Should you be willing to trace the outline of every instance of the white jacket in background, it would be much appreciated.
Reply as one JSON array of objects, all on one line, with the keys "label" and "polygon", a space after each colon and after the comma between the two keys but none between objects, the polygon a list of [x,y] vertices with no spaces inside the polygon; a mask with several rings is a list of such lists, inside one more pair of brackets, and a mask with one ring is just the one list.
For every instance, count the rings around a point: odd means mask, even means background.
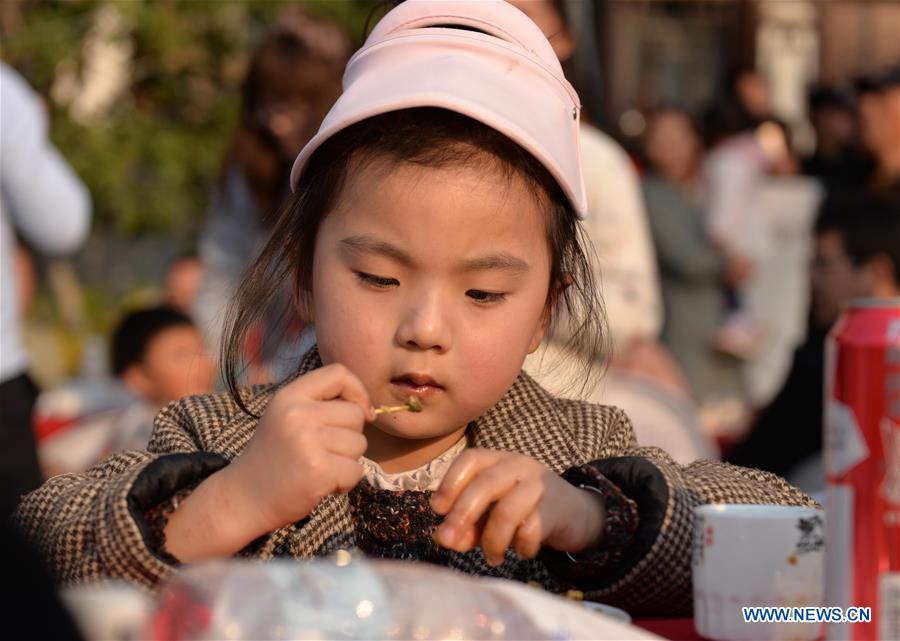
[{"label": "white jacket in background", "polygon": [[48,124],[47,114],[38,97],[21,76],[5,64],[0,63],[0,383],[13,378],[26,370],[28,363],[22,340],[18,285],[15,266],[16,230],[38,251],[50,254],[64,254],[76,250],[85,239],[90,227],[91,200],[88,191],[47,137]]},{"label": "white jacket in background", "polygon": [[624,349],[634,338],[657,340],[661,330],[663,315],[659,278],[653,245],[638,176],[626,152],[610,137],[594,127],[583,123],[580,129],[581,153],[588,205],[588,217],[582,224],[594,246],[599,262],[599,273],[595,273],[606,307],[611,335],[616,350]]}]

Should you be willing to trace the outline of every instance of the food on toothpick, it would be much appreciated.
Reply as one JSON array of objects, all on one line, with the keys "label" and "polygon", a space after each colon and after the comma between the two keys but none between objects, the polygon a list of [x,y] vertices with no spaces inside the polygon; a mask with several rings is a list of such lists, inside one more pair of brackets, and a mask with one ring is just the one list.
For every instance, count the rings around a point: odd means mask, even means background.
[{"label": "food on toothpick", "polygon": [[415,396],[409,396],[403,405],[391,406],[381,406],[375,410],[376,415],[387,413],[391,413],[403,411],[410,411],[415,413],[423,411],[423,406],[419,398]]}]

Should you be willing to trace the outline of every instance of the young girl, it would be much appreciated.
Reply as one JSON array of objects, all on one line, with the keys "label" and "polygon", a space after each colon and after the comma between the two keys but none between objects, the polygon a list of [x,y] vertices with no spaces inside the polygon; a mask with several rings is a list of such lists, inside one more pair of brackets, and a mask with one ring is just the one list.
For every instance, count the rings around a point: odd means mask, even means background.
[{"label": "young girl", "polygon": [[[637,447],[629,421],[618,409],[551,397],[520,370],[526,355],[540,346],[559,306],[567,309],[575,340],[596,341],[597,302],[578,238],[577,216],[585,211],[577,144],[578,102],[544,36],[524,15],[503,1],[408,1],[387,14],[346,68],[343,94],[296,162],[292,175],[294,194],[242,287],[224,352],[230,395],[183,398],[160,413],[147,452],[123,452],[82,475],[56,477],[22,501],[17,520],[65,582],[111,575],[155,586],[180,564],[226,555],[309,558],[352,546],[378,557],[424,560],[473,573],[541,583],[554,591],[574,589],[637,613],[689,612],[692,507],[708,501],[807,504],[811,500],[773,475],[707,461],[680,468],[661,450]],[[295,284],[298,314],[315,326],[319,346],[306,354],[293,381],[238,391],[234,362],[246,330],[286,278]],[[411,395],[422,401],[423,411],[375,415],[375,406],[400,404]]]}]

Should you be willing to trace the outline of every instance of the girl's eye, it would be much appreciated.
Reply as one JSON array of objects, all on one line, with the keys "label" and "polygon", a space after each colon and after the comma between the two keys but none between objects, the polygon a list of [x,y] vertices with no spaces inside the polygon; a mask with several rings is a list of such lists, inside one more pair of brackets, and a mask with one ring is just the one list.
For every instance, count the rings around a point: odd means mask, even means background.
[{"label": "girl's eye", "polygon": [[467,290],[466,295],[479,303],[495,303],[505,301],[505,294],[501,293],[488,292],[480,290]]},{"label": "girl's eye", "polygon": [[390,287],[399,285],[399,281],[392,278],[385,278],[363,272],[356,271],[356,275],[361,283],[381,289],[386,289]]}]

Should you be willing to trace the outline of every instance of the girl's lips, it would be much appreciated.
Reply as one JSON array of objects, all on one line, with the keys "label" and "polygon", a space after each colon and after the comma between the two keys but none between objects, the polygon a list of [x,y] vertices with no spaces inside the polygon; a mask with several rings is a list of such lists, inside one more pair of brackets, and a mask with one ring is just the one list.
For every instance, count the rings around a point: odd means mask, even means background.
[{"label": "girl's lips", "polygon": [[391,383],[398,392],[400,398],[405,398],[412,395],[425,399],[430,398],[443,392],[443,387],[432,381],[428,382],[423,382],[406,378],[400,378],[391,380]]}]

